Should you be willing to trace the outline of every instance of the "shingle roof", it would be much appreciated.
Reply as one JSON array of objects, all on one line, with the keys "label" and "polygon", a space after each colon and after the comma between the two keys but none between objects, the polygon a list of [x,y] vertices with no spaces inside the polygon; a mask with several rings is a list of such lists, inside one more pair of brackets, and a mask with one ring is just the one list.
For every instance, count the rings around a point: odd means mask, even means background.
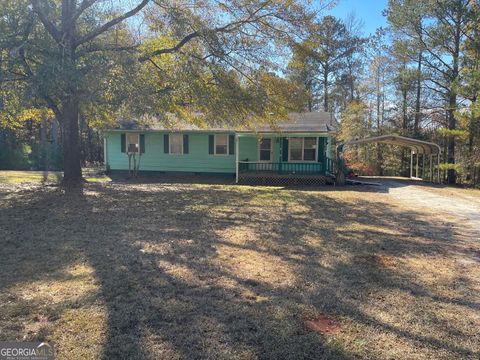
[{"label": "shingle roof", "polygon": [[279,122],[275,128],[267,127],[263,127],[256,129],[259,132],[273,131],[288,132],[333,132],[337,130],[338,124],[332,114],[328,112],[320,111],[318,112],[292,113],[288,115],[289,120]]},{"label": "shingle roof", "polygon": [[324,111],[316,112],[294,113],[288,114],[288,120],[278,122],[275,126],[261,125],[257,127],[253,126],[246,128],[238,129],[220,126],[200,127],[193,124],[170,117],[168,121],[160,121],[152,119],[141,124],[135,121],[128,121],[122,122],[116,130],[129,130],[152,131],[210,131],[217,132],[226,131],[247,133],[250,132],[257,132],[261,133],[270,132],[298,133],[321,132],[335,132],[338,128],[338,124],[332,114]]}]

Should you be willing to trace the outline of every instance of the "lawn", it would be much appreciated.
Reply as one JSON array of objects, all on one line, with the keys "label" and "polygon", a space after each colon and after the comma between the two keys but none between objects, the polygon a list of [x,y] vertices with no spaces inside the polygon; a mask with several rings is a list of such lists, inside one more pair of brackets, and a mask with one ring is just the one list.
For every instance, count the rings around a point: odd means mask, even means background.
[{"label": "lawn", "polygon": [[[58,359],[113,358],[187,359],[200,358],[225,359],[353,359],[478,359],[480,355],[480,304],[479,300],[480,256],[479,246],[449,219],[394,203],[386,194],[373,192],[367,188],[337,189],[333,188],[303,189],[197,184],[143,184],[115,183],[87,183],[83,189],[65,193],[61,187],[13,184],[0,184],[0,269],[0,340],[46,340],[54,343]],[[313,331],[308,320],[328,319],[331,331]]]},{"label": "lawn", "polygon": [[[6,170],[0,170],[0,184],[9,184],[32,183],[43,183],[54,184],[58,183],[62,180],[63,174],[62,172],[54,171],[28,171]],[[112,180],[107,176],[99,173],[94,169],[84,169],[84,179],[88,182],[108,182]]]}]

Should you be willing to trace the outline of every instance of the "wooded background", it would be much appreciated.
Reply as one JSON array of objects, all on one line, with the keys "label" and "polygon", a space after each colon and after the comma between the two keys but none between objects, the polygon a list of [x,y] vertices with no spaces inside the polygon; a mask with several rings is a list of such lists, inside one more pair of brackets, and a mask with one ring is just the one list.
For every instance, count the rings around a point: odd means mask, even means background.
[{"label": "wooded background", "polygon": [[[338,141],[392,133],[436,142],[444,149],[441,167],[444,179],[448,183],[476,184],[480,183],[480,68],[480,7],[477,0],[391,0],[384,12],[389,25],[368,37],[364,35],[362,22],[353,15],[341,19],[324,15],[333,1],[312,5],[305,0],[227,1],[188,1],[4,0],[0,7],[0,169],[64,169],[66,178],[72,180],[82,177],[80,167],[103,162],[102,131],[128,119],[147,123],[153,119],[167,122],[169,113],[201,126],[216,123],[241,126],[254,122],[274,123],[291,111],[332,110],[341,125]],[[408,175],[409,153],[406,149],[374,144],[353,149],[347,155],[350,167],[361,174]]]}]

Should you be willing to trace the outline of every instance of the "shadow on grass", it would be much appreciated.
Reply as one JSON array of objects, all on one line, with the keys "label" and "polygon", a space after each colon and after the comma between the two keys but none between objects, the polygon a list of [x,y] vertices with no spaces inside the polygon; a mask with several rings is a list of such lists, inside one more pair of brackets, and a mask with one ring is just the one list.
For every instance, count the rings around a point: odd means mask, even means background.
[{"label": "shadow on grass", "polygon": [[[352,203],[309,191],[304,191],[221,186],[120,184],[109,186],[93,184],[66,194],[60,189],[37,189],[21,192],[0,209],[0,229],[7,235],[0,243],[6,254],[2,261],[1,289],[45,278],[54,281],[63,277],[62,269],[71,264],[86,262],[93,267],[107,311],[107,337],[101,356],[106,359],[178,358],[348,359],[370,355],[328,336],[310,332],[303,327],[303,319],[324,312],[373,330],[369,342],[375,342],[378,335],[389,334],[414,347],[421,347],[459,357],[474,357],[479,354],[460,344],[467,343],[464,332],[456,335],[457,341],[443,341],[432,328],[429,334],[417,334],[409,325],[389,323],[365,310],[372,300],[372,294],[388,291],[405,292],[415,300],[427,297],[438,303],[450,304],[456,300],[438,294],[407,273],[401,273],[396,267],[382,267],[364,260],[373,254],[399,259],[408,256],[426,257],[463,249],[454,241],[449,224],[422,221],[417,214],[363,200]],[[457,305],[478,310],[478,302],[458,300]],[[429,236],[433,233],[451,232],[443,237]],[[439,322],[428,326],[442,328]]]}]

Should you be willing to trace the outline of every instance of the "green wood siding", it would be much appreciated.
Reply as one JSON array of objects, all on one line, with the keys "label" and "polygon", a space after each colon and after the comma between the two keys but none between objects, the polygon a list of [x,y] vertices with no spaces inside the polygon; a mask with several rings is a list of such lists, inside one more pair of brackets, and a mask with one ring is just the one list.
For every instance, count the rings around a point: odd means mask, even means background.
[{"label": "green wood siding", "polygon": [[[172,155],[168,153],[168,133],[162,132],[145,132],[142,138],[142,145],[145,149],[140,161],[140,171],[170,171],[224,173],[235,173],[235,150],[228,155],[217,155],[209,154],[209,137],[213,134],[205,133],[184,133],[184,141],[188,141],[188,152],[181,155]],[[128,170],[128,158],[126,154],[121,152],[122,146],[121,142],[122,132],[109,132],[105,134],[106,142],[106,150],[107,158],[106,162],[111,170]],[[240,135],[239,140],[239,161],[258,161],[259,136],[253,135]],[[272,137],[272,162],[284,162],[281,157],[282,137]],[[328,137],[326,153],[329,157],[331,138]],[[306,134],[306,136],[326,136],[321,134]],[[184,142],[184,151],[187,148]]]},{"label": "green wood siding", "polygon": [[[157,132],[153,133],[145,133],[145,153],[141,155],[140,166],[140,170],[149,171],[174,171],[197,172],[228,173],[235,173],[235,155],[209,155],[208,134],[200,133],[188,133],[188,154],[178,155],[172,155],[164,152],[164,133]],[[108,164],[111,170],[128,170],[128,158],[126,154],[121,152],[121,133],[118,132],[106,133],[107,144]]]}]

